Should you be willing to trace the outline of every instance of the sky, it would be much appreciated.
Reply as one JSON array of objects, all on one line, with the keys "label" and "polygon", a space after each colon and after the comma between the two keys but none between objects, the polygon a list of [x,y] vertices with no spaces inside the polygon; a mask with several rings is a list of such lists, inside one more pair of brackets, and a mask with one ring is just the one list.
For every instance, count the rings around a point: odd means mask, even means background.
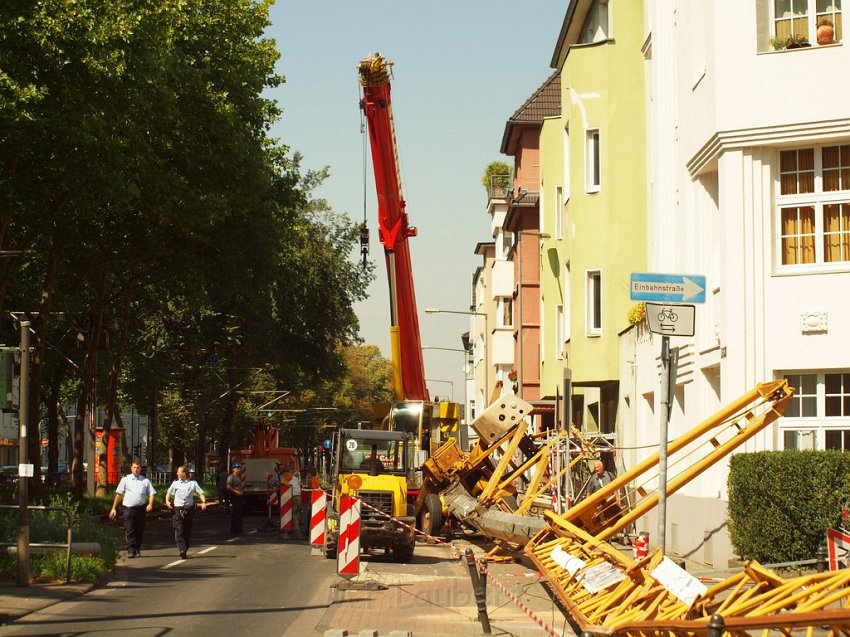
[{"label": "sky", "polygon": [[478,242],[492,241],[486,192],[480,181],[487,163],[513,160],[499,153],[506,121],[554,71],[549,65],[569,0],[431,0],[422,3],[405,0],[278,0],[271,10],[272,25],[266,35],[276,40],[281,56],[277,68],[287,81],[267,94],[283,107],[283,115],[271,134],[303,156],[302,170],[329,168],[330,176],[314,195],[327,200],[333,210],[361,223],[365,215],[371,233],[370,260],[376,263],[377,278],[368,289],[369,299],[356,305],[363,342],[377,345],[389,359],[389,296],[382,247],[378,240],[374,179],[370,154],[364,159],[365,135],[361,133],[360,92],[356,68],[359,60],[376,51],[393,62],[392,99],[404,197],[410,222],[420,233],[409,241],[429,394],[464,402],[463,363],[462,343],[461,335],[469,330],[469,316],[448,313],[424,314],[425,307],[465,312],[470,308],[472,275],[482,259],[473,253]]}]

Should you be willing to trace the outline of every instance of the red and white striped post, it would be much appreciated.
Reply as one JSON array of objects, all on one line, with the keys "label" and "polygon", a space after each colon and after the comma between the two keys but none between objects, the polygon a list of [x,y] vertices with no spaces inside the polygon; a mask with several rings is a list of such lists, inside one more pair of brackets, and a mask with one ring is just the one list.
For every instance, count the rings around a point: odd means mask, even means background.
[{"label": "red and white striped post", "polygon": [[[279,500],[278,496],[273,480],[273,475],[268,473],[267,480],[267,505],[270,509],[278,505]],[[270,511],[268,515],[271,515]]]},{"label": "red and white striped post", "polygon": [[310,544],[314,546],[323,546],[325,541],[327,496],[323,490],[314,490],[311,494],[310,540]]},{"label": "red and white striped post", "polygon": [[342,495],[340,501],[339,536],[337,550],[337,558],[338,574],[344,577],[350,578],[359,574],[359,558],[360,550],[359,546],[361,502],[358,498]]},{"label": "red and white striped post", "polygon": [[281,484],[280,489],[280,532],[291,532],[293,527],[292,512],[292,489],[290,485]]}]

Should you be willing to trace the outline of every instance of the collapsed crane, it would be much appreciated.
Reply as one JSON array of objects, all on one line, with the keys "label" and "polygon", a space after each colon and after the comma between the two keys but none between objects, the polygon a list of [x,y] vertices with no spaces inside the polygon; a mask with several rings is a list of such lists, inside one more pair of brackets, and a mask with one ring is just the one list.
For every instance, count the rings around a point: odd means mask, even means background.
[{"label": "collapsed crane", "polygon": [[[658,504],[658,454],[654,454],[563,514],[545,513],[546,526],[529,542],[525,550],[564,605],[573,628],[582,634],[635,636],[658,635],[688,636],[706,634],[710,627],[738,635],[748,635],[760,629],[765,637],[772,628],[788,635],[794,627],[806,627],[810,636],[817,627],[827,627],[830,636],[850,630],[850,570],[785,579],[752,560],[741,573],[708,587],[667,558],[659,548],[642,559],[632,560],[605,541]],[[783,379],[761,384],[669,445],[669,457],[673,477],[665,484],[667,494],[675,493],[696,476],[774,422],[783,413],[794,392]],[[634,497],[634,505],[624,508],[618,505],[616,495],[624,490]]]}]

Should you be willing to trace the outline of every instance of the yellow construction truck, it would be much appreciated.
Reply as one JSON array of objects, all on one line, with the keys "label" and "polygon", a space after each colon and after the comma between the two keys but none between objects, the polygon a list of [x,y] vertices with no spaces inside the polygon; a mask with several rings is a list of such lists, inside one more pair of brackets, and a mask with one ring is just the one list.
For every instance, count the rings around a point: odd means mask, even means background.
[{"label": "yellow construction truck", "polygon": [[[416,523],[413,507],[408,501],[408,482],[413,476],[412,458],[413,436],[406,432],[363,429],[340,429],[335,436],[334,477],[334,490],[325,538],[324,553],[328,558],[336,558],[339,532],[340,497],[344,495],[354,496],[361,500],[360,551],[382,550],[398,562],[409,562],[414,554],[415,538],[413,527]],[[396,523],[393,519],[404,522],[407,526]]]}]

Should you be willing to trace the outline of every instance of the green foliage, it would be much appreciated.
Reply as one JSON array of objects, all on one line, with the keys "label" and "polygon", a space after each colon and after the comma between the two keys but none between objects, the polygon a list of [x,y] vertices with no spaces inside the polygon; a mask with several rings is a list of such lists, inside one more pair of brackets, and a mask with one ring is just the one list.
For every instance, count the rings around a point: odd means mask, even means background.
[{"label": "green foliage", "polygon": [[502,161],[493,161],[486,166],[482,179],[482,184],[489,192],[492,187],[497,187],[505,189],[509,187],[513,170],[508,164]]},{"label": "green foliage", "polygon": [[[81,501],[66,493],[49,495],[43,504],[47,506],[65,507],[71,515],[72,542],[98,543],[101,549],[100,555],[72,555],[72,581],[97,583],[111,573],[117,560],[121,537],[118,527],[104,522],[104,518],[100,511],[103,507],[101,503],[88,500]],[[68,518],[64,512],[31,510],[29,514],[30,526],[30,541],[34,543],[53,542],[65,542]],[[33,581],[44,582],[64,581],[66,577],[66,554],[64,548],[42,554],[30,553],[30,576]],[[0,541],[15,542],[17,528],[17,510],[3,510],[0,514]],[[17,574],[17,558],[13,555],[1,555],[0,560],[0,580],[14,581]]]},{"label": "green foliage", "polygon": [[850,454],[834,451],[781,451],[738,454],[732,456],[728,481],[729,493],[729,526],[732,543],[736,551],[741,557],[770,563],[814,558],[818,547],[824,543],[826,529],[834,524],[844,504],[850,500]]},{"label": "green foliage", "polygon": [[[283,109],[266,95],[284,80],[276,72],[277,46],[265,37],[271,0],[167,0],[144,4],[125,0],[11,0],[0,3],[0,151],[5,169],[0,176],[0,248],[27,251],[0,271],[0,305],[32,312],[34,343],[31,395],[34,404],[48,404],[49,437],[54,460],[58,432],[67,429],[64,406],[75,404],[83,419],[90,382],[106,408],[108,425],[120,426],[116,414],[130,404],[146,416],[158,410],[158,463],[169,448],[175,460],[195,459],[196,450],[245,442],[261,400],[244,401],[237,391],[287,388],[297,393],[343,374],[342,348],[359,338],[353,305],[364,298],[374,270],[360,268],[350,257],[358,241],[357,226],[313,195],[328,171],[301,172],[299,155],[268,135]],[[7,341],[14,340],[14,326],[0,322]],[[82,494],[83,479],[77,472],[73,487]]]}]

